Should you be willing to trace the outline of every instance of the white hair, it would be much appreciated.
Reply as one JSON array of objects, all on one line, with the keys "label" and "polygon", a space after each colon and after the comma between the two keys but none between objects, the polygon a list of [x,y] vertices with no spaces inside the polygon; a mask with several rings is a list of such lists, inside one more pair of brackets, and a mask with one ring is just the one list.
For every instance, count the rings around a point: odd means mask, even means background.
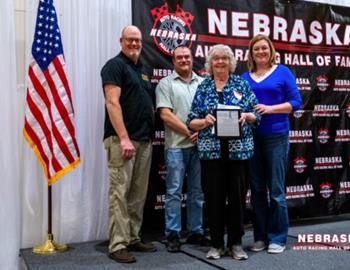
[{"label": "white hair", "polygon": [[213,74],[212,69],[212,63],[214,52],[221,51],[225,53],[228,56],[229,60],[229,72],[232,73],[235,71],[237,64],[237,62],[230,47],[226,45],[220,44],[216,44],[218,45],[214,45],[209,51],[206,59],[205,68],[206,72],[211,75]]}]

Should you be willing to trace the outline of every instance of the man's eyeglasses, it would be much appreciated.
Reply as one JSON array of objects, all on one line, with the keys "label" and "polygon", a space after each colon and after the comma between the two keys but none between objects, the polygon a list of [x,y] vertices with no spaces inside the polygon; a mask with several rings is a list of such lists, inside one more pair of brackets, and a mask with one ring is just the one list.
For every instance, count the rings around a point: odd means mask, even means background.
[{"label": "man's eyeglasses", "polygon": [[137,44],[141,44],[142,42],[142,40],[141,39],[133,38],[124,38],[126,37],[123,38],[127,43],[132,44],[134,42]]}]

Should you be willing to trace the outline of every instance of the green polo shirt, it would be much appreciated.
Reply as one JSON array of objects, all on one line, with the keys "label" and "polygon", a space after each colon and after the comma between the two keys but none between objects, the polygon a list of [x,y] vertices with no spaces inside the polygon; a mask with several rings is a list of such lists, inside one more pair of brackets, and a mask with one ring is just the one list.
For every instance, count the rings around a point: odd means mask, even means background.
[{"label": "green polo shirt", "polygon": [[[157,109],[162,108],[167,108],[171,109],[174,114],[184,123],[186,123],[187,117],[189,112],[191,108],[192,102],[194,96],[198,85],[203,79],[193,72],[192,73],[192,78],[190,82],[187,82],[181,79],[181,77],[174,71],[172,74],[162,79],[158,84],[156,90],[156,105]],[[166,125],[164,125],[165,129],[165,149],[172,148],[187,148],[193,146],[189,138],[179,133],[172,130]]]}]

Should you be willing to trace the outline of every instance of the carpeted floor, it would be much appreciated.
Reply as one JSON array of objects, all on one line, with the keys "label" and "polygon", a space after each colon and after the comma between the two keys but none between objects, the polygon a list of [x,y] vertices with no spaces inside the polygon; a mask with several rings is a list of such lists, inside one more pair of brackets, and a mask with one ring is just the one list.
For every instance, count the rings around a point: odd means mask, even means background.
[{"label": "carpeted floor", "polygon": [[[134,252],[138,262],[131,264],[120,264],[115,262],[107,257],[107,241],[102,241],[73,244],[70,245],[71,249],[67,252],[55,255],[39,255],[33,254],[31,249],[27,249],[21,250],[21,255],[25,263],[28,270],[97,270],[128,269],[137,270],[141,269],[158,270],[202,270],[211,269],[232,270],[236,269],[243,270],[262,270],[266,269],[273,270],[299,269],[322,270],[346,270],[350,269],[350,251],[343,248],[337,248],[338,244],[332,243],[322,244],[316,248],[312,245],[308,244],[303,250],[297,250],[298,238],[298,234],[320,234],[339,235],[343,234],[350,235],[350,219],[346,218],[333,220],[329,218],[320,224],[310,224],[310,222],[305,222],[301,225],[297,223],[290,228],[287,249],[282,254],[274,255],[269,254],[265,251],[257,253],[248,251],[249,259],[245,261],[237,261],[228,256],[224,256],[219,260],[206,260],[205,255],[209,248],[199,247],[188,245],[183,245],[181,253],[167,253],[164,242],[157,237],[147,236],[154,242],[158,249],[156,253],[142,253]],[[246,251],[253,242],[252,230],[248,230],[243,239],[243,245]]]}]

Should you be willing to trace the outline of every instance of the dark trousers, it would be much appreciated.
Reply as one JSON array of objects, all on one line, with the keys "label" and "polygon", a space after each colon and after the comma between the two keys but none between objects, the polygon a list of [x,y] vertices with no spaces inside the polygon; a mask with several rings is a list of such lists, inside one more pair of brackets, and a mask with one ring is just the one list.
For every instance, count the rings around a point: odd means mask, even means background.
[{"label": "dark trousers", "polygon": [[234,245],[241,244],[241,239],[244,234],[244,214],[245,206],[246,184],[246,180],[248,169],[248,161],[219,159],[220,160],[201,160],[203,187],[211,239],[213,248],[224,247],[224,240],[225,228],[227,232],[227,247],[230,248]]}]

